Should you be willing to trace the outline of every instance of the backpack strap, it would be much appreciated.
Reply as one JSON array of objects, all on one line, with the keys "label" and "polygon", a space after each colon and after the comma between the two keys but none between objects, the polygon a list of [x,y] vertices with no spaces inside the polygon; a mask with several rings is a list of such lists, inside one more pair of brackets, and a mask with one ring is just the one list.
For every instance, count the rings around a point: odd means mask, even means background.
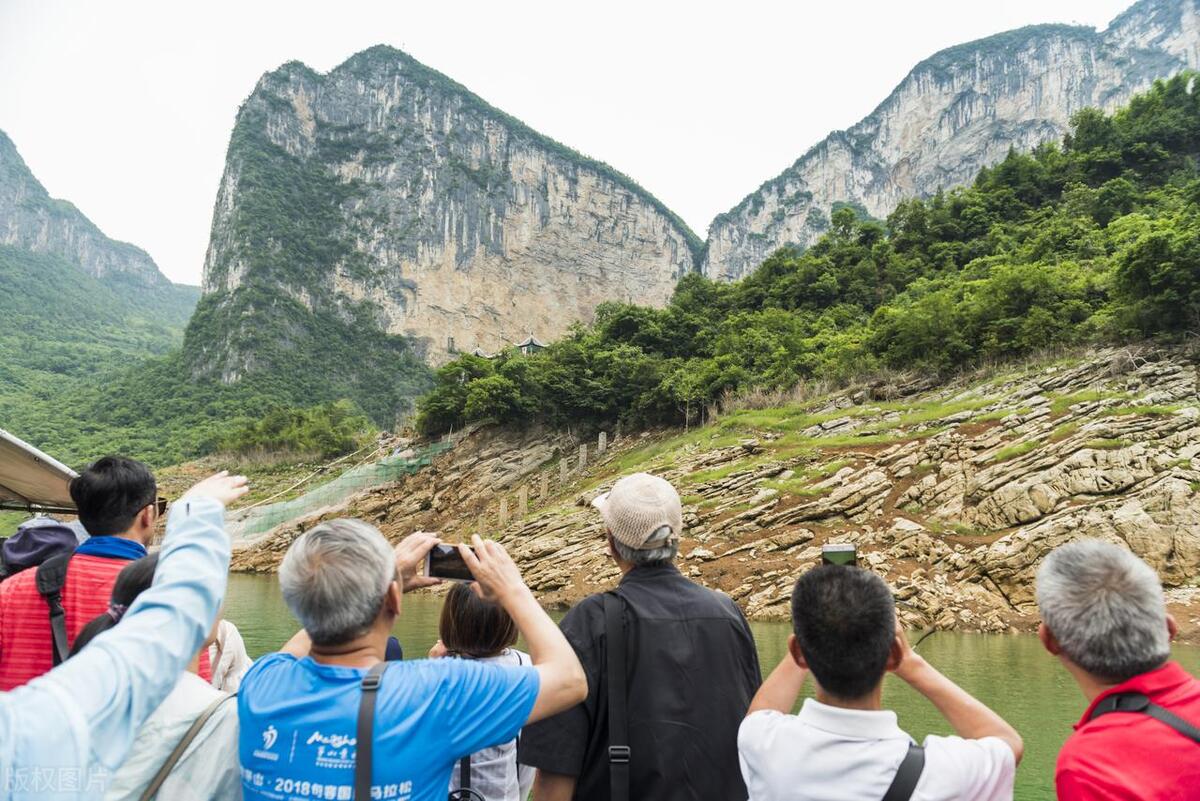
[{"label": "backpack strap", "polygon": [[1181,718],[1165,708],[1154,703],[1144,694],[1133,692],[1126,692],[1106,696],[1095,707],[1087,720],[1093,720],[1102,715],[1114,712],[1125,712],[1143,714],[1159,721],[1195,742],[1200,743],[1200,728]]},{"label": "backpack strap", "polygon": [[51,557],[36,568],[36,587],[38,592],[45,600],[49,608],[49,620],[52,639],[52,664],[56,666],[61,664],[68,658],[69,648],[65,618],[65,611],[62,605],[62,594],[72,552],[65,552]]},{"label": "backpack strap", "polygon": [[161,787],[177,763],[198,734],[220,706],[230,699],[235,698],[236,694],[229,695],[223,694],[205,708],[195,720],[169,755],[139,798],[139,801],[151,801],[159,791]]},{"label": "backpack strap", "polygon": [[376,701],[383,674],[390,662],[379,662],[371,668],[363,678],[361,684],[362,692],[358,714],[356,736],[355,788],[354,797],[355,801],[367,801],[371,800],[373,727]]},{"label": "backpack strap", "polygon": [[900,765],[894,778],[881,801],[910,801],[923,771],[925,763],[925,753],[923,747],[910,743],[906,754]]},{"label": "backpack strap", "polygon": [[609,739],[608,753],[611,801],[630,801],[630,757],[627,710],[627,646],[623,618],[624,604],[620,596],[613,593],[605,593],[602,597],[605,618],[608,691],[608,717]]},{"label": "backpack strap", "polygon": [[469,791],[471,788],[471,776],[472,772],[471,755],[468,754],[461,759],[459,764],[460,770],[460,788]]}]

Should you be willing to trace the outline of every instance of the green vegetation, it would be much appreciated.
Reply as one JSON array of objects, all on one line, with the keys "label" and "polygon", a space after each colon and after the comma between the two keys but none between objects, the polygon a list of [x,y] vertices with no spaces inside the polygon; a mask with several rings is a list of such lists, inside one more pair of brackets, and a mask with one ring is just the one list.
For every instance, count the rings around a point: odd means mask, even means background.
[{"label": "green vegetation", "polygon": [[238,454],[252,454],[257,452],[311,454],[324,458],[342,455],[357,450],[370,440],[377,430],[347,401],[339,401],[305,409],[278,407],[259,418],[242,418],[234,422],[229,432],[219,439],[217,446],[220,451]]},{"label": "green vegetation", "polygon": [[1038,447],[1039,443],[1033,440],[1029,440],[1012,446],[1007,447],[1001,450],[994,456],[992,461],[997,463],[1007,461],[1030,452]]},{"label": "green vegetation", "polygon": [[817,487],[809,485],[806,479],[793,479],[785,481],[766,481],[761,484],[765,488],[775,489],[784,494],[804,498],[820,497],[831,492],[831,487]]},{"label": "green vegetation", "polygon": [[[362,279],[370,267],[346,240],[340,205],[353,187],[328,176],[316,161],[297,158],[267,139],[264,110],[248,104],[235,126],[230,149],[238,158],[240,200],[231,219],[231,244],[211,267],[212,282],[222,286],[230,270],[243,271],[243,281],[231,292],[212,292],[196,303],[194,288],[156,317],[149,314],[154,296],[142,289],[121,292],[98,284],[69,265],[0,250],[0,308],[19,324],[0,334],[0,425],[75,466],[109,452],[122,452],[158,466],[229,448],[312,448],[321,453],[335,452],[348,442],[348,433],[323,412],[344,399],[377,426],[391,428],[412,410],[412,399],[430,387],[430,372],[405,336],[384,333],[376,307],[335,296],[327,281],[331,264]],[[28,314],[11,313],[15,294],[25,299]],[[182,324],[195,307],[179,349]],[[266,427],[252,428],[245,419],[259,420]],[[79,380],[61,379],[74,370]]]},{"label": "green vegetation", "polygon": [[1065,414],[1071,406],[1084,403],[1096,403],[1104,400],[1125,398],[1123,393],[1106,392],[1098,390],[1086,390],[1074,394],[1053,398],[1051,405],[1051,412],[1055,415]]},{"label": "green vegetation", "polygon": [[[492,361],[465,356],[439,369],[433,391],[419,403],[418,426],[432,435],[477,419],[516,423],[534,419],[552,424],[624,420],[632,425],[698,423],[728,394],[787,388],[807,379],[842,381],[883,367],[947,373],[987,360],[1012,359],[1051,347],[1148,337],[1175,338],[1200,327],[1200,92],[1186,74],[1157,84],[1111,117],[1094,110],[1079,111],[1062,146],[1046,145],[981,171],[974,185],[930,198],[902,202],[885,223],[860,219],[851,207],[835,211],[829,232],[806,252],[780,249],[740,283],[717,284],[695,274],[684,277],[665,310],[611,302],[600,307],[593,325],[577,327],[537,356],[504,355]],[[770,414],[755,421],[800,427],[809,419],[769,421]],[[846,440],[866,443],[878,430]],[[1057,399],[1059,413],[1078,400]]]},{"label": "green vegetation", "polygon": [[[325,170],[323,158],[300,158],[273,143],[267,134],[267,109],[261,104],[248,103],[239,115],[229,146],[239,163],[239,200],[229,221],[229,242],[210,266],[210,281],[221,286],[228,271],[239,270],[244,278],[234,291],[209,293],[201,301],[188,326],[183,351],[187,378],[207,379],[230,374],[240,375],[237,384],[248,411],[261,414],[260,396],[273,404],[303,407],[348,398],[379,426],[391,427],[411,406],[411,399],[429,387],[429,372],[405,337],[385,333],[374,304],[349,300],[334,293],[328,276],[333,265],[362,281],[371,281],[374,269],[353,243],[340,205],[358,190],[354,181],[342,182]],[[318,146],[326,149],[339,147],[337,138],[321,139]]]},{"label": "green vegetation", "polygon": [[1114,408],[1108,411],[1109,416],[1167,416],[1173,414],[1183,407],[1176,405],[1172,406],[1152,405],[1139,405]]},{"label": "green vegetation", "polygon": [[939,519],[930,517],[925,522],[925,526],[933,533],[941,536],[951,534],[964,537],[981,537],[988,536],[988,532],[979,530],[960,523],[947,524],[943,521]]},{"label": "green vegetation", "polygon": [[[199,294],[197,288],[169,285],[149,287],[119,276],[96,279],[77,266],[55,256],[0,245],[0,389],[0,426],[42,448],[94,438],[100,421],[74,418],[73,409],[78,398],[97,386],[118,384],[131,365],[179,346],[185,324]],[[82,457],[100,455],[70,448],[53,450],[55,457],[74,463]]]},{"label": "green vegetation", "polygon": [[1085,445],[1085,447],[1098,450],[1108,450],[1119,449],[1127,446],[1131,443],[1127,440],[1116,438],[1102,438],[1089,440]]},{"label": "green vegetation", "polygon": [[1068,438],[1078,431],[1080,425],[1076,423],[1069,423],[1059,426],[1053,431],[1049,437],[1049,442],[1054,443],[1059,442]]}]

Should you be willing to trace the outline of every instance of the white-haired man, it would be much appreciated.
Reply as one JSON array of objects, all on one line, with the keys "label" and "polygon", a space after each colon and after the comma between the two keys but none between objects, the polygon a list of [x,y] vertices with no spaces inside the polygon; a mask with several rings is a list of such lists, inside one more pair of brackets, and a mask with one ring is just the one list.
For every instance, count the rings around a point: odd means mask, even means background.
[{"label": "white-haired man", "polygon": [[509,667],[472,660],[385,661],[388,636],[400,612],[402,591],[436,582],[416,575],[418,567],[439,538],[420,532],[404,539],[394,551],[377,529],[358,520],[333,520],[314,527],[293,542],[279,570],[284,601],[305,628],[282,651],[259,659],[245,676],[239,692],[240,750],[246,799],[392,799],[408,801],[445,801],[452,768],[462,756],[512,740],[527,721],[535,721],[577,704],[586,694],[585,677],[572,649],[524,583],[515,564],[499,544],[474,537],[473,548],[459,547],[483,597],[498,603],[510,614],[528,644],[533,666]]},{"label": "white-haired man", "polygon": [[1138,799],[1142,801],[1200,799],[1200,683],[1170,659],[1169,643],[1176,633],[1176,623],[1166,611],[1162,589],[1155,572],[1127,549],[1097,540],[1082,540],[1058,548],[1047,557],[1037,575],[1037,599],[1043,620],[1038,633],[1047,651],[1057,656],[1091,703],[1058,757],[1055,783],[1060,801]]},{"label": "white-haired man", "polygon": [[761,678],[753,637],[741,612],[730,598],[686,579],[673,564],[682,530],[681,500],[672,486],[662,479],[641,472],[624,478],[593,502],[603,516],[609,552],[624,575],[616,592],[592,595],[573,608],[560,623],[588,675],[589,690],[586,702],[523,731],[519,747],[519,762],[539,768],[534,789],[534,801],[608,801],[621,798],[630,801],[738,801],[747,797],[738,764],[737,731]]}]

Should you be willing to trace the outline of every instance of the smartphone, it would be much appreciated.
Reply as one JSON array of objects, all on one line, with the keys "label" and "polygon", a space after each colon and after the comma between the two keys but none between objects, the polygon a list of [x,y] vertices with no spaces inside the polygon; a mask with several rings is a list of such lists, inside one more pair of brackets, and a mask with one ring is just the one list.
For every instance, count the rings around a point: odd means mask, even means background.
[{"label": "smartphone", "polygon": [[857,566],[857,561],[856,546],[852,544],[827,544],[822,546],[821,555],[822,564]]},{"label": "smartphone", "polygon": [[427,555],[425,565],[425,575],[430,577],[469,582],[474,581],[474,577],[460,554],[457,546],[448,544],[440,544],[433,547]]}]

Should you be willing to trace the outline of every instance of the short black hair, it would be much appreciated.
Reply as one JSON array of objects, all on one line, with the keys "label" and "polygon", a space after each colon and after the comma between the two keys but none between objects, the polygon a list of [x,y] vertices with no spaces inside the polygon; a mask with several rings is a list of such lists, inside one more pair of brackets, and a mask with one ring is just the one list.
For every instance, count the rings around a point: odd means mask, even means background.
[{"label": "short black hair", "polygon": [[95,462],[70,482],[69,491],[81,522],[90,536],[102,536],[122,533],[129,529],[138,513],[148,505],[155,503],[157,494],[156,480],[148,467],[138,461],[118,456],[106,456]]},{"label": "short black hair", "polygon": [[883,678],[895,634],[895,601],[889,588],[883,579],[866,569],[845,565],[821,565],[808,571],[797,580],[792,597],[793,628],[801,651],[817,681],[825,691],[840,699],[858,699],[870,693]]}]

